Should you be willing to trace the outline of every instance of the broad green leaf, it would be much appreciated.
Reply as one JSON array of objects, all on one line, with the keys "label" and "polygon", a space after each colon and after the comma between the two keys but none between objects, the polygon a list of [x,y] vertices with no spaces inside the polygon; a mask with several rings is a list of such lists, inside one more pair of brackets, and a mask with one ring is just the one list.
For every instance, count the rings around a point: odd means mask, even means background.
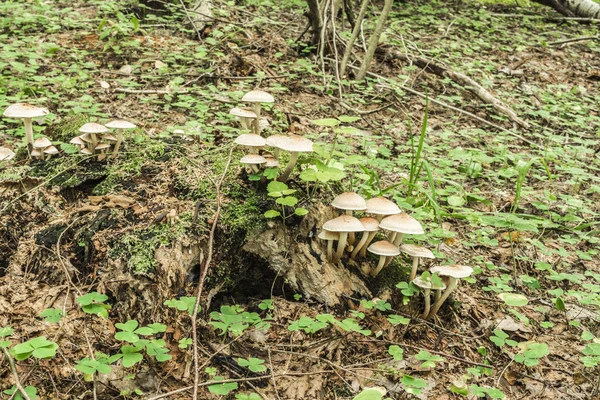
[{"label": "broad green leaf", "polygon": [[498,296],[508,305],[510,306],[519,307],[526,305],[528,301],[527,297],[523,295],[512,293],[500,293]]},{"label": "broad green leaf", "polygon": [[264,215],[267,218],[275,218],[280,216],[281,214],[279,211],[275,210],[269,210],[265,212]]},{"label": "broad green leaf", "polygon": [[117,329],[128,332],[132,332],[137,328],[139,324],[138,321],[134,320],[130,320],[125,323],[116,323],[115,326]]},{"label": "broad green leaf", "polygon": [[295,215],[299,216],[303,216],[307,214],[308,214],[308,210],[304,208],[300,207],[294,210]]},{"label": "broad green leaf", "polygon": [[342,122],[341,121],[337,119],[328,118],[324,119],[320,119],[312,120],[311,123],[318,126],[333,127],[338,125]]},{"label": "broad green leaf", "polygon": [[399,361],[403,359],[403,350],[400,346],[394,345],[393,345],[388,348],[388,353],[393,356],[394,360]]},{"label": "broad green leaf", "polygon": [[288,189],[288,187],[285,183],[277,181],[273,181],[268,184],[267,189],[269,193],[274,192],[281,192]]},{"label": "broad green leaf", "polygon": [[277,199],[276,202],[278,204],[286,206],[291,206],[289,207],[296,205],[298,201],[297,198],[296,198],[292,196],[288,196],[286,197],[282,197]]},{"label": "broad green leaf", "polygon": [[361,119],[360,117],[354,116],[342,115],[338,117],[338,120],[344,123],[352,123],[357,121]]}]

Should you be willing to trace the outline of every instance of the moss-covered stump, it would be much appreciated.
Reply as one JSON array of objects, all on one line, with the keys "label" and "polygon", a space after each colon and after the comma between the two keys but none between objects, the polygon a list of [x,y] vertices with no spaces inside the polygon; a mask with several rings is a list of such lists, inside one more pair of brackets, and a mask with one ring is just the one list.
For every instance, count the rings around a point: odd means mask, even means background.
[{"label": "moss-covered stump", "polygon": [[300,224],[295,235],[290,234],[290,229],[285,229],[282,223],[278,223],[273,227],[249,236],[245,245],[244,250],[265,260],[269,267],[275,270],[293,289],[302,293],[307,297],[331,306],[338,305],[345,295],[371,298],[372,296],[362,278],[340,263],[334,264],[327,261],[325,249],[315,233],[327,220],[336,217],[330,207],[319,204],[311,209]]}]

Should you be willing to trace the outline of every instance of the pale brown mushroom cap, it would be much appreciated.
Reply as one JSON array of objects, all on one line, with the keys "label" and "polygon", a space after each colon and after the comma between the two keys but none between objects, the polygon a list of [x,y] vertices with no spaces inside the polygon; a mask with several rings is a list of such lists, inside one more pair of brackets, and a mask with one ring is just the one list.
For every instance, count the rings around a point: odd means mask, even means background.
[{"label": "pale brown mushroom cap", "polygon": [[432,273],[437,273],[441,276],[447,276],[453,278],[459,279],[460,278],[464,278],[470,276],[473,272],[473,268],[469,266],[465,266],[456,264],[450,264],[452,265],[436,266],[431,268],[430,271]]},{"label": "pale brown mushroom cap", "polygon": [[52,145],[51,141],[48,139],[44,137],[40,137],[33,142],[33,147],[36,148],[45,148]]},{"label": "pale brown mushroom cap", "polygon": [[109,133],[106,133],[102,135],[102,139],[104,140],[111,141],[118,141],[118,138],[113,135]]},{"label": "pale brown mushroom cap", "polygon": [[247,110],[243,108],[236,107],[232,109],[231,109],[229,113],[231,115],[232,115],[243,118],[257,118],[257,116],[253,111]]},{"label": "pale brown mushroom cap", "polygon": [[246,164],[263,164],[267,161],[264,157],[257,154],[248,154],[240,159],[240,162]]},{"label": "pale brown mushroom cap", "polygon": [[425,280],[420,277],[415,277],[412,281],[415,285],[423,289],[444,290],[446,289],[446,285],[443,281],[441,287],[434,286],[432,281],[430,280]]},{"label": "pale brown mushroom cap", "polygon": [[244,146],[251,147],[262,147],[266,145],[266,140],[262,136],[254,134],[243,134],[235,139],[234,143]]},{"label": "pale brown mushroom cap", "polygon": [[343,210],[357,211],[366,210],[367,208],[366,201],[361,196],[356,193],[352,192],[346,192],[339,195],[332,201],[331,205],[336,208]]},{"label": "pale brown mushroom cap", "polygon": [[377,255],[388,257],[392,257],[400,254],[399,248],[388,241],[383,240],[373,243],[366,249],[370,252]]},{"label": "pale brown mushroom cap", "polygon": [[7,161],[13,158],[14,158],[15,154],[13,151],[5,147],[0,147],[0,161]]},{"label": "pale brown mushroom cap", "polygon": [[111,147],[111,145],[107,143],[100,143],[94,148],[97,150],[107,149]]},{"label": "pale brown mushroom cap", "polygon": [[429,258],[434,259],[435,257],[433,253],[427,248],[412,244],[402,244],[399,248],[400,251],[412,257],[418,257]]},{"label": "pale brown mushroom cap", "polygon": [[391,215],[401,213],[401,211],[397,205],[393,202],[383,197],[376,197],[370,199],[366,201],[366,212],[368,213],[380,215]]},{"label": "pale brown mushroom cap", "polygon": [[293,152],[313,152],[313,142],[301,136],[295,135],[272,135],[266,139],[267,145],[275,147],[286,151]]},{"label": "pale brown mushroom cap", "polygon": [[17,103],[8,107],[3,113],[4,117],[11,118],[35,118],[44,116],[50,113],[46,108],[39,107],[26,103]]},{"label": "pale brown mushroom cap", "polygon": [[81,146],[85,146],[86,144],[86,142],[80,137],[82,136],[78,136],[71,139],[69,143],[75,145]]},{"label": "pale brown mushroom cap", "polygon": [[109,128],[116,129],[132,129],[137,127],[136,125],[128,121],[122,120],[114,120],[105,124],[104,126]]},{"label": "pale brown mushroom cap", "polygon": [[271,168],[275,168],[280,166],[278,160],[272,157],[265,157],[266,160],[265,167]]},{"label": "pale brown mushroom cap", "polygon": [[401,233],[410,234],[423,234],[424,231],[420,223],[415,219],[403,211],[402,213],[393,215],[383,218],[380,224],[380,228],[383,229]]},{"label": "pale brown mushroom cap", "polygon": [[109,131],[109,130],[106,126],[96,123],[91,122],[93,123],[87,123],[82,126],[79,128],[79,132],[86,133],[104,133]]},{"label": "pale brown mushroom cap", "polygon": [[79,136],[78,137],[83,141],[87,143],[92,143],[92,139],[90,134],[88,133],[86,133]]},{"label": "pale brown mushroom cap", "polygon": [[87,148],[83,148],[82,150],[81,148],[81,153],[84,154],[89,155],[93,154],[92,151]]},{"label": "pale brown mushroom cap", "polygon": [[348,215],[343,215],[328,221],[323,225],[323,229],[332,232],[361,232],[365,230],[360,220],[352,216]]},{"label": "pale brown mushroom cap", "polygon": [[42,154],[41,149],[33,149],[31,153],[31,156],[34,157],[38,157],[42,156],[43,152]]},{"label": "pale brown mushroom cap", "polygon": [[318,238],[320,239],[327,240],[338,240],[339,238],[339,233],[335,232],[328,231],[324,229],[318,234]]},{"label": "pale brown mushroom cap", "polygon": [[42,151],[45,152],[43,153],[52,155],[57,154],[59,153],[58,149],[55,146],[51,145],[49,146]]},{"label": "pale brown mushroom cap", "polygon": [[242,101],[246,102],[255,103],[273,103],[274,101],[274,97],[270,94],[266,92],[262,91],[255,90],[247,93],[242,97]]},{"label": "pale brown mushroom cap", "polygon": [[370,232],[374,232],[379,230],[379,222],[377,219],[369,217],[364,217],[360,219],[360,221],[363,225],[364,229],[364,231]]}]

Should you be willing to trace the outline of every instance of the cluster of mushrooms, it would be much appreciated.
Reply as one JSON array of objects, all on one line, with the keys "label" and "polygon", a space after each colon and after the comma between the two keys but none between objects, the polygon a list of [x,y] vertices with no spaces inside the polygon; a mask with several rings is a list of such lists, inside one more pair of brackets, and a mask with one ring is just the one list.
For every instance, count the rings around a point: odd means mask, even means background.
[{"label": "cluster of mushrooms", "polygon": [[[412,267],[409,279],[417,286],[421,288],[425,297],[425,309],[423,313],[423,318],[432,318],[457,285],[459,279],[469,276],[473,271],[471,267],[455,265],[433,267],[430,271],[431,275],[436,273],[446,282],[440,287],[435,285],[430,278],[417,277],[418,268],[423,258],[436,258],[429,249],[412,244],[402,244],[403,236],[407,234],[416,235],[425,233],[421,224],[391,201],[383,197],[376,197],[365,201],[360,195],[352,192],[347,192],[336,197],[330,205],[342,211],[342,215],[324,223],[323,228],[318,237],[327,241],[327,257],[329,262],[336,263],[340,262],[345,252],[349,252],[349,259],[354,260],[358,257],[365,257],[367,251],[378,256],[379,260],[377,265],[360,271],[366,275],[375,276],[379,274],[383,268],[388,266],[394,257],[402,253],[412,257]],[[387,239],[373,242],[380,229],[387,232]],[[370,215],[359,219],[351,214],[357,211]],[[433,289],[436,297],[435,303],[431,306],[430,296]],[[363,233],[359,241],[356,237],[356,233]],[[336,240],[338,244],[334,254],[333,245]]]},{"label": "cluster of mushrooms", "polygon": [[[296,164],[300,152],[313,152],[313,142],[299,135],[283,135],[277,134],[266,137],[262,135],[268,125],[267,119],[261,119],[261,103],[274,103],[274,97],[268,93],[254,90],[243,95],[242,101],[249,103],[252,108],[233,108],[229,113],[237,117],[243,130],[251,133],[243,133],[235,139],[235,143],[247,149],[247,153],[239,161],[246,165],[249,171],[257,174],[263,168],[279,168],[279,154],[281,150],[290,152],[289,161],[284,171],[278,179],[283,182],[287,181]],[[268,146],[274,148],[272,152],[264,150]]]},{"label": "cluster of mushrooms", "polygon": [[[115,120],[103,125],[92,123],[86,123],[79,129],[80,135],[72,139],[70,143],[78,147],[81,153],[90,155],[98,154],[98,160],[103,160],[108,156],[115,157],[124,138],[123,133],[124,130],[136,128],[136,125],[127,121]],[[25,103],[17,103],[10,106],[4,111],[3,116],[9,118],[22,119],[24,123],[28,150],[31,148],[30,157],[35,159],[46,160],[52,156],[60,152],[47,137],[41,137],[34,140],[32,123],[33,119],[43,117],[50,112],[45,108],[36,106]],[[16,155],[9,148],[0,147],[0,161],[10,160]],[[114,134],[109,130],[114,129]]]}]

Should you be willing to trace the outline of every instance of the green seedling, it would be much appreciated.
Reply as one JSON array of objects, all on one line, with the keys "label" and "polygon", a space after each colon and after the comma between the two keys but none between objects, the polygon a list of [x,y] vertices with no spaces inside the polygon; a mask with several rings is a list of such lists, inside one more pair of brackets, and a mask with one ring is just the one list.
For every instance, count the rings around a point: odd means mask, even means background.
[{"label": "green seedling", "polygon": [[[192,316],[196,300],[196,296],[182,296],[181,298],[175,299],[166,300],[163,304],[170,308],[175,308],[180,311],[187,311]],[[198,310],[200,312],[200,306]]]},{"label": "green seedling", "polygon": [[108,310],[112,307],[104,302],[108,300],[108,296],[95,292],[91,292],[87,294],[79,297],[75,300],[81,307],[84,312],[90,314],[97,315],[104,318],[108,318]]},{"label": "green seedling", "polygon": [[242,367],[246,367],[251,371],[257,373],[261,373],[266,371],[267,370],[266,366],[263,365],[265,361],[261,359],[251,357],[247,359],[241,358],[237,358],[237,363]]}]

